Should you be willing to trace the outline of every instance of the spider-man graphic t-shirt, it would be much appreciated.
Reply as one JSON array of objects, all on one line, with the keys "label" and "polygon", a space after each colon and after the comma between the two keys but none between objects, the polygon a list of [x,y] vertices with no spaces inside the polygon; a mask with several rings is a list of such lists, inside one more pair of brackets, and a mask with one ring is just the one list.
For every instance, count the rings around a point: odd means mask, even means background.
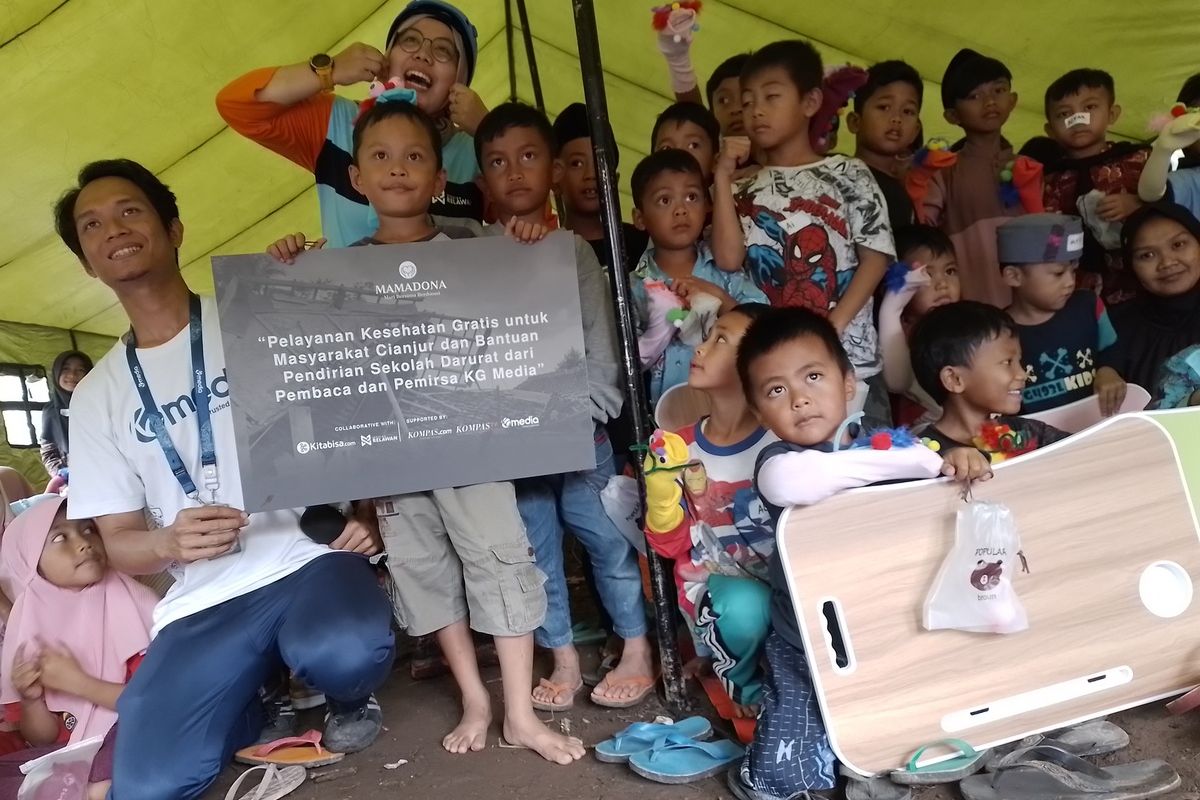
[{"label": "spider-man graphic t-shirt", "polygon": [[[856,247],[860,245],[894,258],[894,247],[885,199],[872,173],[861,160],[833,154],[814,163],[797,167],[765,167],[735,186],[735,199],[747,247],[746,268],[774,306],[800,306],[825,315],[839,303],[859,264]],[[881,367],[877,333],[872,319],[873,301],[868,301],[843,333],[842,340],[860,380],[879,373]]]}]

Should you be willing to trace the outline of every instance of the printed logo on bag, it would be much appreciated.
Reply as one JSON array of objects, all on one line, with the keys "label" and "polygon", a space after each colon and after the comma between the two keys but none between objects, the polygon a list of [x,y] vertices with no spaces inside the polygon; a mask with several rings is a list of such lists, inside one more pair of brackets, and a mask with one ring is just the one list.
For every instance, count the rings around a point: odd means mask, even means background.
[{"label": "printed logo on bag", "polygon": [[1003,568],[1002,561],[988,562],[980,559],[970,577],[970,584],[980,591],[986,591],[995,589],[1001,580]]},{"label": "printed logo on bag", "polygon": [[77,718],[72,714],[68,712],[62,712],[63,725],[68,732],[73,731],[77,725]]}]

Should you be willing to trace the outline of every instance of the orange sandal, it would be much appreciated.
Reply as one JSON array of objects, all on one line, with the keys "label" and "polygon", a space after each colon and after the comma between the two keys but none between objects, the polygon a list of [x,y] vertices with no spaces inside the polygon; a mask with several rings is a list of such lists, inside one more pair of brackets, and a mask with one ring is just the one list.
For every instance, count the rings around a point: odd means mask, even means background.
[{"label": "orange sandal", "polygon": [[237,752],[234,758],[239,763],[255,765],[265,764],[294,765],[310,768],[325,766],[339,762],[344,759],[344,754],[330,752],[321,746],[322,733],[313,729],[300,736],[282,738],[265,744],[249,746]]},{"label": "orange sandal", "polygon": [[537,687],[548,689],[557,697],[565,693],[570,693],[570,699],[564,704],[557,704],[550,702],[540,701],[535,698],[531,698],[534,709],[546,712],[561,712],[573,709],[576,695],[582,690],[584,685],[582,680],[574,686],[563,684],[554,683],[545,678],[541,678]]},{"label": "orange sandal", "polygon": [[[608,673],[595,688],[591,694],[590,698],[593,703],[599,706],[616,709],[624,709],[633,707],[644,701],[648,695],[652,693],[657,682],[657,677],[650,678],[642,676],[620,679],[613,679],[612,673]],[[637,694],[622,700],[612,700],[598,694],[603,688],[631,687],[639,689]]]}]

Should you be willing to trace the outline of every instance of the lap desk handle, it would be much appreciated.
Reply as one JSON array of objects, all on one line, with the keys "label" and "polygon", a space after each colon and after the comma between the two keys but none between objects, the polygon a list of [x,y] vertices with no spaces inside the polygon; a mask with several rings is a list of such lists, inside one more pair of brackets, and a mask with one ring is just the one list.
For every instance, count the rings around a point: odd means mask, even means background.
[{"label": "lap desk handle", "polygon": [[1192,581],[1200,581],[1200,537],[1185,475],[1200,481],[1200,410],[1118,416],[1053,446],[997,467],[992,480],[972,488],[975,499],[1006,503],[1013,511],[1031,571],[1013,582],[1030,619],[1028,631],[1006,635],[924,630],[921,623],[923,601],[952,542],[960,489],[945,480],[866,488],[845,493],[809,508],[789,510],[780,522],[779,546],[831,741],[840,759],[856,772],[871,774],[900,767],[918,746],[953,735],[980,749],[1170,696],[1200,683],[1200,659],[1194,658],[1200,622],[1200,600],[1192,602]]}]

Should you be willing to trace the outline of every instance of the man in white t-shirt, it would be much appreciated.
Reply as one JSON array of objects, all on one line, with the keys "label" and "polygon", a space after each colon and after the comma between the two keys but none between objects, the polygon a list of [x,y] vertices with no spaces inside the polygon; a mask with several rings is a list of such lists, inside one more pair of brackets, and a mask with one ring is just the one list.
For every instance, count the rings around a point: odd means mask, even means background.
[{"label": "man in white t-shirt", "polygon": [[263,723],[257,689],[282,665],[329,698],[324,744],[335,752],[362,749],[375,740],[383,718],[371,694],[386,680],[394,655],[390,606],[366,557],[379,550],[378,532],[353,522],[329,548],[312,542],[299,529],[299,509],[244,514],[224,357],[214,300],[191,295],[180,273],[177,254],[184,233],[173,193],[148,170],[134,162],[120,160],[89,163],[55,209],[59,236],[80,259],[86,272],[112,289],[131,322],[131,333],[116,345],[77,388],[72,403],[72,482],[68,512],[73,519],[95,517],[113,566],[134,575],[170,570],[176,582],[155,610],[153,642],[119,699],[112,798],[193,798],[201,795],[238,748],[255,742]]}]

